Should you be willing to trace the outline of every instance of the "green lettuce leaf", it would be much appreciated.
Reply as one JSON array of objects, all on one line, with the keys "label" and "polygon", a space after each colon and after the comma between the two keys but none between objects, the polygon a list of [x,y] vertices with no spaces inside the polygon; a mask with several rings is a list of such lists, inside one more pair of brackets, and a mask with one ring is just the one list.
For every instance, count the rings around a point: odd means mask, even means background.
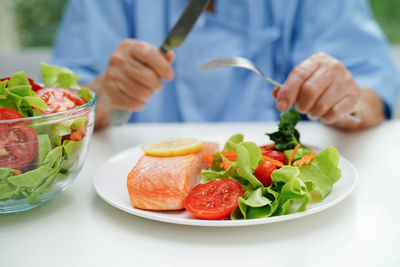
[{"label": "green lettuce leaf", "polygon": [[236,134],[229,138],[227,142],[226,142],[222,151],[234,151],[235,149],[235,145],[240,143],[243,142],[244,136],[241,134]]},{"label": "green lettuce leaf", "polygon": [[293,203],[299,203],[302,205],[296,211],[304,211],[312,198],[308,192],[306,184],[299,178],[300,171],[297,167],[289,166],[285,166],[271,173],[271,178],[274,184],[284,183],[280,190],[279,205],[275,215],[280,215],[289,214],[294,212],[293,207]]},{"label": "green lettuce leaf", "polygon": [[[314,152],[313,151],[307,148],[299,148],[296,152],[292,161],[293,162],[298,160],[302,158],[307,155],[309,155]],[[287,161],[288,161],[293,151],[293,149],[289,149],[291,150],[285,150],[284,153],[285,156]]]},{"label": "green lettuce leaf", "polygon": [[245,192],[243,196],[238,199],[238,206],[231,214],[231,220],[244,219],[252,219],[268,217],[273,215],[276,210],[278,206],[278,201],[279,193],[273,190],[269,187],[265,187],[263,188],[258,188],[255,190],[249,190]]},{"label": "green lettuce leaf", "polygon": [[18,195],[19,193],[19,189],[18,187],[11,184],[6,181],[1,181],[0,184],[0,201],[5,201]]},{"label": "green lettuce leaf", "polygon": [[71,88],[73,86],[79,86],[78,83],[79,78],[80,80],[80,76],[75,76],[73,72],[67,68],[57,66],[49,65],[43,62],[41,62],[42,77],[44,84],[45,87]]},{"label": "green lettuce leaf", "polygon": [[47,162],[47,164],[35,169],[16,176],[9,177],[8,180],[12,185],[19,187],[33,187],[38,185],[45,179],[46,179],[47,175],[51,168],[51,164]]},{"label": "green lettuce leaf", "polygon": [[51,125],[49,134],[51,138],[56,146],[60,146],[62,145],[61,143],[62,137],[67,135],[71,134],[72,130],[71,131],[71,126],[73,122],[73,120],[67,120],[65,121],[61,121]]},{"label": "green lettuce leaf", "polygon": [[335,147],[330,146],[321,152],[316,155],[311,162],[311,164],[303,165],[299,168],[300,172],[299,177],[305,182],[307,186],[309,191],[313,190],[320,194],[322,198],[326,197],[330,192],[333,186],[333,184],[337,182],[341,176],[341,170],[337,167],[339,160],[339,154]]},{"label": "green lettuce leaf", "polygon": [[23,97],[23,100],[27,102],[30,107],[34,107],[42,111],[45,111],[48,107],[44,100],[39,97],[35,96],[27,96]]},{"label": "green lettuce leaf", "polygon": [[21,97],[28,96],[36,96],[35,92],[33,91],[25,72],[18,72],[13,74],[8,82],[8,87],[7,89],[14,94],[15,94]]},{"label": "green lettuce leaf", "polygon": [[37,162],[40,166],[41,165],[45,162],[45,159],[47,155],[51,150],[51,144],[49,136],[46,134],[39,134],[37,135],[38,143],[38,152],[36,156],[37,158]]},{"label": "green lettuce leaf", "polygon": [[222,162],[228,161],[221,153],[217,152],[213,157],[210,170],[202,170],[201,174],[203,182],[207,182],[221,178],[231,178],[242,184],[242,186],[249,186],[252,188],[262,187],[262,183],[253,175],[255,169],[262,160],[262,156],[260,148],[254,142],[243,142],[243,135],[238,134],[231,137],[226,143],[224,147],[224,151],[236,151],[238,155],[238,160],[227,169],[225,170],[219,166]]},{"label": "green lettuce leaf", "polygon": [[70,127],[73,130],[78,130],[84,128],[88,120],[87,117],[82,117],[74,119]]},{"label": "green lettuce leaf", "polygon": [[92,100],[93,96],[89,89],[87,88],[81,88],[78,93],[84,100],[88,102]]},{"label": "green lettuce leaf", "polygon": [[47,104],[33,91],[25,72],[19,72],[12,75],[9,81],[0,82],[0,108],[9,108],[19,112],[23,117],[28,117],[38,116],[42,114],[36,109],[43,110],[47,110]]},{"label": "green lettuce leaf", "polygon": [[263,187],[262,183],[254,176],[254,169],[251,167],[255,164],[253,164],[258,158],[261,153],[260,149],[258,148],[259,152],[253,149],[254,147],[250,150],[247,149],[248,145],[245,146],[241,144],[236,144],[234,145],[236,152],[237,150],[237,157],[238,167],[237,172],[239,176],[250,183],[253,188]]}]

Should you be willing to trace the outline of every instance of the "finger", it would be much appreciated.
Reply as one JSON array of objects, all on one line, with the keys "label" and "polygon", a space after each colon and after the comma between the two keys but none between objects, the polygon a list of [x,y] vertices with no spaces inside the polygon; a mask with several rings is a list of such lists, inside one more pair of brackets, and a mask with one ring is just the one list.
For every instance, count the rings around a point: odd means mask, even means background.
[{"label": "finger", "polygon": [[312,118],[320,118],[325,114],[342,98],[347,95],[352,95],[352,98],[357,100],[360,95],[360,89],[356,85],[350,73],[341,77],[343,81],[339,83],[333,83],[322,95],[315,103],[309,112],[309,116]]},{"label": "finger", "polygon": [[338,101],[344,97],[344,93],[341,87],[336,84],[332,84],[320,97],[314,104],[312,108],[311,108],[309,112],[309,116],[314,119],[320,118],[330,110]]},{"label": "finger", "polygon": [[159,76],[152,69],[140,62],[133,59],[128,59],[128,64],[125,65],[123,69],[124,74],[131,79],[132,83],[134,81],[139,83],[141,84],[145,87],[153,89],[154,91],[159,90],[162,86],[162,82]]},{"label": "finger", "polygon": [[165,56],[167,60],[170,64],[174,62],[175,58],[175,53],[173,51],[169,51]]},{"label": "finger", "polygon": [[277,87],[272,90],[272,95],[275,100],[277,99],[277,96],[279,92],[280,88],[281,87]]},{"label": "finger", "polygon": [[154,46],[149,44],[145,42],[138,41],[134,41],[134,43],[129,47],[129,51],[132,57],[138,60],[153,70],[162,78],[168,80],[172,80],[174,76],[174,72],[170,64],[163,54]]},{"label": "finger", "polygon": [[298,96],[300,89],[302,85],[319,67],[319,63],[314,60],[312,56],[302,62],[297,66],[293,70],[289,75],[286,81],[280,89],[277,98],[277,108],[282,111],[287,109],[294,104]]},{"label": "finger", "polygon": [[118,106],[124,102],[128,102],[122,105],[129,106],[129,100],[134,103],[138,102],[143,103],[147,102],[151,97],[154,90],[145,86],[128,75],[123,72],[125,71],[117,71],[114,69],[109,69],[106,73],[105,77],[108,83],[104,88],[104,90],[107,94],[111,100],[113,105]]},{"label": "finger", "polygon": [[334,80],[333,76],[326,67],[321,67],[314,72],[311,77],[306,80],[302,86],[300,90],[298,98],[296,102],[296,107],[299,112],[304,113],[308,113],[313,106],[320,97],[330,86]]},{"label": "finger", "polygon": [[353,111],[356,103],[357,103],[357,101],[353,95],[346,95],[337,103],[325,114],[321,117],[322,121],[327,124],[332,124],[342,119]]},{"label": "finger", "polygon": [[115,108],[124,109],[133,111],[137,111],[143,109],[145,106],[145,102],[140,100],[136,98],[132,98],[128,95],[124,89],[125,87],[126,89],[126,84],[120,80],[115,80],[113,83],[113,87],[111,91],[111,93],[109,89],[107,94]]},{"label": "finger", "polygon": [[151,99],[152,96],[154,91],[152,88],[147,87],[140,83],[134,80],[130,80],[127,84],[129,84],[130,85],[123,88],[122,89],[126,97],[130,99],[136,99],[142,102],[146,102]]}]

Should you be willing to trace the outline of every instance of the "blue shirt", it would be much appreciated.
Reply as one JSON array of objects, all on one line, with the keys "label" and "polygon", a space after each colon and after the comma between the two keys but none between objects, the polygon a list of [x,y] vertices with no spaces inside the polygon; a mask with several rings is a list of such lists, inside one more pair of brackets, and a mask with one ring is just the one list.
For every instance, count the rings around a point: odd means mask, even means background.
[{"label": "blue shirt", "polygon": [[[387,41],[374,20],[366,1],[362,0],[250,0],[215,0],[215,13],[203,13],[182,46],[175,50],[176,59],[173,65],[177,77],[171,82],[165,82],[162,90],[154,95],[144,110],[133,114],[130,121],[140,122],[211,121],[265,121],[278,119],[279,112],[275,108],[275,102],[271,95],[272,87],[256,74],[244,69],[230,68],[212,70],[201,72],[198,65],[205,61],[222,57],[242,56],[251,59],[266,74],[283,83],[291,70],[304,59],[317,52],[324,52],[340,60],[352,73],[358,84],[375,90],[389,107],[393,108],[400,83],[399,77],[391,58]],[[70,0],[61,23],[55,44],[53,57],[50,63],[65,66],[82,76],[81,82],[89,82],[97,75],[106,70],[109,57],[123,39],[132,38],[143,40],[159,47],[187,5],[187,0]]]}]

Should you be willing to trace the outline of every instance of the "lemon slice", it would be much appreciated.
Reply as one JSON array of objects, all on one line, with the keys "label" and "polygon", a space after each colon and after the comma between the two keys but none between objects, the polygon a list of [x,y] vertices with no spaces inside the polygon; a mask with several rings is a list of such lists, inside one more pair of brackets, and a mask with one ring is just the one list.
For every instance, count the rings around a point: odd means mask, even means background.
[{"label": "lemon slice", "polygon": [[163,141],[142,146],[142,150],[148,155],[159,156],[174,156],[187,154],[197,152],[201,149],[202,143],[200,140],[192,138],[185,138],[181,139],[174,139]]}]

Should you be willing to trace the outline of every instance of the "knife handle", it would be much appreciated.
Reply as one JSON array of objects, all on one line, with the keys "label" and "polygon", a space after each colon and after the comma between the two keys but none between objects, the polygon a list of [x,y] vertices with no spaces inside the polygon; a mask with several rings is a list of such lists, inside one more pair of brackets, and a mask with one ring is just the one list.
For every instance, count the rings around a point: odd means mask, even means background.
[{"label": "knife handle", "polygon": [[109,118],[110,124],[113,126],[120,126],[128,122],[132,112],[128,110],[119,109],[115,109],[110,113]]},{"label": "knife handle", "polygon": [[169,50],[165,48],[163,47],[165,46],[161,46],[160,48],[160,52],[165,56],[168,52]]}]

